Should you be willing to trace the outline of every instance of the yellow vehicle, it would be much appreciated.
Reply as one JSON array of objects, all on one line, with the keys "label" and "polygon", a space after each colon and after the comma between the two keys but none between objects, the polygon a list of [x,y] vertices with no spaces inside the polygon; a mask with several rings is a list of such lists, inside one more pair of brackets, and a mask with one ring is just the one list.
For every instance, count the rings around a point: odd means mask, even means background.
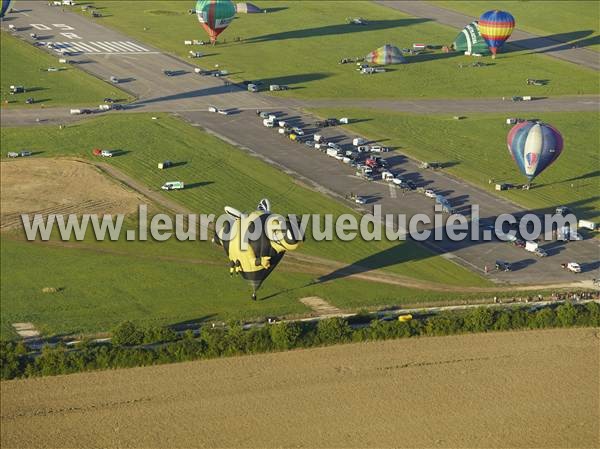
[{"label": "yellow vehicle", "polygon": [[296,141],[297,139],[297,135],[293,133],[290,133],[289,135],[289,139],[293,141]]},{"label": "yellow vehicle", "polygon": [[407,315],[401,315],[398,317],[398,321],[403,322],[407,322],[412,320],[413,318],[414,317],[410,314],[405,314]]}]

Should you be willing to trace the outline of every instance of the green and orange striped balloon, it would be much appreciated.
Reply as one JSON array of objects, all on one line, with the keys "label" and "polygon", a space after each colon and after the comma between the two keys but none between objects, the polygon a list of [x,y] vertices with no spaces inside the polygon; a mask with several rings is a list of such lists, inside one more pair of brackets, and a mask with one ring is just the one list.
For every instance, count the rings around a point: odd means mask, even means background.
[{"label": "green and orange striped balloon", "polygon": [[199,21],[210,37],[210,41],[214,44],[219,34],[225,30],[234,18],[236,11],[233,1],[229,0],[198,0],[196,4],[195,10]]}]

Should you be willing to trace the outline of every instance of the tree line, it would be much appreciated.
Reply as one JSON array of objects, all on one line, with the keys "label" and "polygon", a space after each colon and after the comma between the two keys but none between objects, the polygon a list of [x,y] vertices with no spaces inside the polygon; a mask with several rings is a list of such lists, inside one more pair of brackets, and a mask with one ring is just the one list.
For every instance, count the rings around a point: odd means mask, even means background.
[{"label": "tree line", "polygon": [[244,330],[240,322],[230,322],[227,327],[202,326],[198,336],[191,331],[179,334],[168,328],[155,327],[145,328],[128,321],[122,323],[113,330],[111,342],[101,344],[84,341],[69,349],[63,345],[44,346],[40,353],[31,353],[23,342],[1,341],[0,346],[1,379],[8,379],[65,374],[94,370],[133,367],[238,355],[262,353],[345,343],[425,336],[440,336],[467,333],[580,326],[600,327],[600,307],[599,303],[573,304],[567,302],[556,307],[546,307],[536,310],[522,308],[508,309],[476,308],[459,312],[448,312],[427,316],[419,316],[408,321],[375,319],[368,315],[359,315],[350,319],[332,318],[321,320],[315,323],[281,322]]}]

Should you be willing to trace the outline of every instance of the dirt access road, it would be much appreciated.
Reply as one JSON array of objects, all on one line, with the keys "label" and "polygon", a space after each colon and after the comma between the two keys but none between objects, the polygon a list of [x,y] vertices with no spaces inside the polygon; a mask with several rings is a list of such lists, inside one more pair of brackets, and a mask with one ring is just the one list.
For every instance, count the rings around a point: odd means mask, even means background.
[{"label": "dirt access road", "polygon": [[598,379],[599,371],[599,329],[577,329],[513,332],[386,341],[150,367],[1,382],[2,448],[101,447],[431,447],[598,447],[599,413]]}]

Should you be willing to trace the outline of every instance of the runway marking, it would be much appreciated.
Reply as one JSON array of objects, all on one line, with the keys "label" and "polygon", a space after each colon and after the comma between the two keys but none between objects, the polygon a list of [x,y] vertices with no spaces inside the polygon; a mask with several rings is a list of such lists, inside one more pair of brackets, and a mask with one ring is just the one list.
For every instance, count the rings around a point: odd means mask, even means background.
[{"label": "runway marking", "polygon": [[75,51],[84,53],[85,54],[96,54],[100,55],[111,54],[157,54],[160,52],[155,52],[130,41],[96,41],[80,42],[69,41],[65,42],[58,42],[54,43],[56,48]]},{"label": "runway marking", "polygon": [[389,184],[389,187],[390,197],[393,199],[397,198],[397,192],[395,187],[393,184]]}]

